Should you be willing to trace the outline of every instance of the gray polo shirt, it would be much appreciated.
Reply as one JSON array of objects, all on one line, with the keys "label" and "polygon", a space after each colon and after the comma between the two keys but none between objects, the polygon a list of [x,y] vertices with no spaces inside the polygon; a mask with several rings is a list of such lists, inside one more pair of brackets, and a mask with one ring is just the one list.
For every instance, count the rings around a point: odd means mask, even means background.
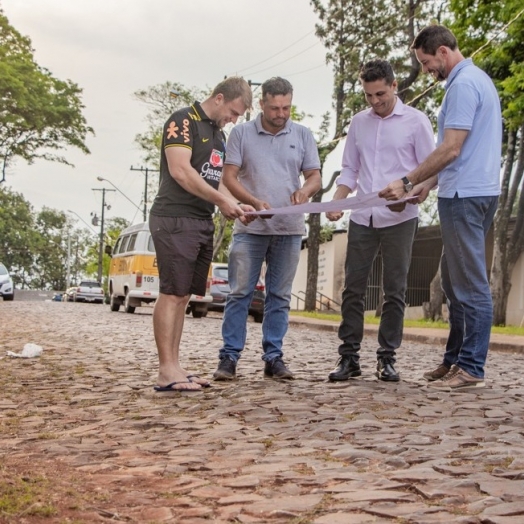
[{"label": "gray polo shirt", "polygon": [[[320,169],[320,162],[316,143],[310,130],[304,126],[288,120],[284,129],[275,135],[263,130],[260,113],[255,120],[244,123],[233,128],[227,142],[225,163],[239,166],[239,182],[252,194],[257,198],[266,201],[274,208],[291,206],[290,197],[294,192],[302,187],[301,175],[303,171]],[[305,235],[304,214],[291,215],[277,215],[270,219],[258,219],[245,226],[239,220],[235,221],[234,233],[247,233],[263,235]]]}]

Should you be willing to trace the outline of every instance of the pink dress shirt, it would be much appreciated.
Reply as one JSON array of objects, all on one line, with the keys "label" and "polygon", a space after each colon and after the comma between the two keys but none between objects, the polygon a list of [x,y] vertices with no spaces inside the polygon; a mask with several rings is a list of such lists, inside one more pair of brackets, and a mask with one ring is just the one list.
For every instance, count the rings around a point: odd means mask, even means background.
[{"label": "pink dress shirt", "polygon": [[[361,195],[379,191],[392,182],[405,176],[422,162],[435,148],[434,134],[429,120],[425,114],[418,110],[406,105],[398,98],[391,114],[384,118],[379,117],[371,108],[362,111],[353,117],[349,128],[342,160],[342,170],[336,181],[337,185],[344,185]],[[418,216],[418,205],[408,204],[403,212],[394,212],[385,207],[379,207],[353,211],[350,219],[358,224],[369,226],[371,215],[373,219],[373,227],[381,228],[398,224]]]}]

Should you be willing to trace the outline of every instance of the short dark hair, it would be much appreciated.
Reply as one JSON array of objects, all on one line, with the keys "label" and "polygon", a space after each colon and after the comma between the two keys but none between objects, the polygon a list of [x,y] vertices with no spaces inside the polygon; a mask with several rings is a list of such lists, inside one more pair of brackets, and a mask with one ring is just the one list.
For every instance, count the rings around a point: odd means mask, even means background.
[{"label": "short dark hair", "polygon": [[438,48],[442,46],[448,47],[453,51],[458,48],[458,43],[454,34],[446,27],[441,25],[433,24],[421,30],[415,38],[410,48],[413,50],[421,49],[423,53],[430,55],[435,55]]},{"label": "short dark hair", "polygon": [[283,78],[279,77],[273,77],[265,81],[262,85],[262,97],[265,101],[267,95],[273,96],[293,94],[293,88],[291,83],[287,80]]},{"label": "short dark hair", "polygon": [[364,82],[373,82],[379,80],[385,80],[386,84],[390,86],[395,79],[394,71],[391,65],[387,60],[376,59],[361,65],[359,75],[360,80]]},{"label": "short dark hair", "polygon": [[252,107],[252,91],[250,86],[247,81],[240,77],[233,76],[225,79],[216,86],[213,90],[211,97],[214,97],[222,93],[225,102],[230,102],[238,98],[241,98],[242,102],[248,109]]}]

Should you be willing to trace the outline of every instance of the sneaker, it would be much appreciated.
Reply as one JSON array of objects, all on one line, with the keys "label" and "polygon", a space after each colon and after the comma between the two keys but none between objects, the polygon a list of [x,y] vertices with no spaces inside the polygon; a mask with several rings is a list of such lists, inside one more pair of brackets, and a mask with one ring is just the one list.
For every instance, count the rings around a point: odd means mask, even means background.
[{"label": "sneaker", "polygon": [[426,372],[423,374],[423,378],[430,382],[431,382],[442,379],[450,370],[450,368],[449,368],[443,364],[442,363],[439,367],[431,371]]},{"label": "sneaker", "polygon": [[480,388],[485,387],[485,383],[483,379],[475,377],[471,375],[454,364],[449,372],[444,377],[429,384],[428,387],[448,391],[460,390],[472,388]]},{"label": "sneaker", "polygon": [[264,374],[265,376],[274,378],[283,379],[294,379],[293,373],[287,368],[285,364],[281,358],[277,357],[271,361],[265,363]]},{"label": "sneaker", "polygon": [[213,375],[213,379],[218,381],[225,380],[234,380],[236,377],[236,362],[232,358],[228,357],[220,358],[219,364],[217,369]]}]

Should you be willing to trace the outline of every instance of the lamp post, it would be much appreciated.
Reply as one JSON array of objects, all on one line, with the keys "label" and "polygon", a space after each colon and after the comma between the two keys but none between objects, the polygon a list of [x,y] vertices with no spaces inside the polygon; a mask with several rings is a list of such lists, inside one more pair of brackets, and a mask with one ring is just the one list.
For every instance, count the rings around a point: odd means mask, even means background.
[{"label": "lamp post", "polygon": [[102,191],[102,201],[101,222],[100,237],[99,242],[98,265],[98,281],[102,284],[103,266],[104,242],[104,217],[106,204],[105,203],[105,192],[113,191],[115,190],[103,188],[101,189],[93,188],[94,191]]},{"label": "lamp post", "polygon": [[[142,209],[134,202],[124,193],[112,182],[111,181],[100,176],[99,177],[98,175],[97,180],[103,182],[107,182],[117,191],[122,195],[136,208],[140,211],[142,212]],[[144,216],[144,222],[146,219],[145,214]]]}]

